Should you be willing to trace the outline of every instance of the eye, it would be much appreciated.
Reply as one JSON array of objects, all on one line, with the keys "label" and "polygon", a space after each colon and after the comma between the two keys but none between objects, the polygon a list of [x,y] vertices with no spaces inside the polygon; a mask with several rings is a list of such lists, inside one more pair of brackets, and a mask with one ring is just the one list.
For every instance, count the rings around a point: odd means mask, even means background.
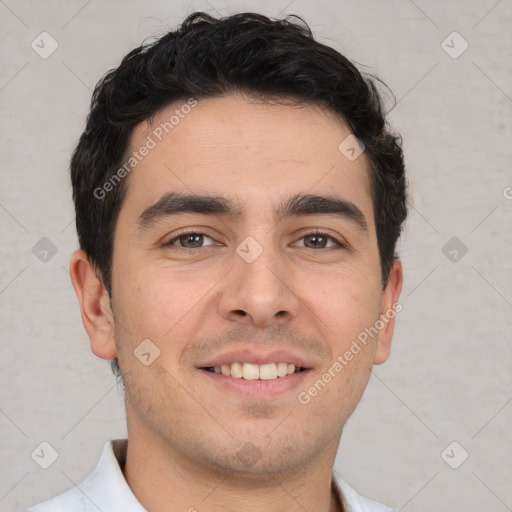
[{"label": "eye", "polygon": [[320,249],[328,248],[327,243],[331,242],[331,247],[337,247],[341,248],[346,246],[337,240],[333,237],[324,233],[318,232],[314,232],[302,236],[300,240],[304,240],[305,241],[302,246],[307,248]]},{"label": "eye", "polygon": [[[188,249],[192,249],[204,247],[203,242],[207,239],[213,242],[212,238],[202,233],[194,232],[184,232],[165,243],[164,246],[171,246],[176,245],[183,248]],[[180,242],[177,244],[174,242]],[[211,243],[206,245],[212,245]]]},{"label": "eye", "polygon": [[[163,244],[166,247],[173,246],[185,249],[198,249],[210,245],[214,245],[215,243],[211,237],[203,233],[192,231],[180,233],[169,241]],[[299,240],[304,242],[300,246],[312,249],[325,249],[335,247],[340,248],[344,248],[345,244],[339,241],[334,237],[321,232],[314,232],[304,235]],[[208,239],[211,243],[204,244]]]}]

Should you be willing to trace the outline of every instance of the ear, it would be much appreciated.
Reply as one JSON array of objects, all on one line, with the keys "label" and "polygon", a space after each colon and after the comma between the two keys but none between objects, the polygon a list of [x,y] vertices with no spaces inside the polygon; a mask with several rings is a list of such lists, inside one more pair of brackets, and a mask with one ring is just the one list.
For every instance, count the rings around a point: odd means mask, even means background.
[{"label": "ear", "polygon": [[403,308],[398,302],[402,288],[403,278],[402,264],[399,259],[395,259],[385,288],[384,288],[381,299],[380,320],[384,325],[379,331],[378,339],[374,361],[374,364],[381,364],[386,361],[390,353],[392,337],[395,323],[395,315]]},{"label": "ear", "polygon": [[103,359],[114,359],[117,354],[114,333],[114,319],[108,294],[104,286],[98,278],[85,252],[81,250],[77,250],[72,254],[70,262],[70,274],[73,286],[78,297],[83,325],[89,336],[91,349],[94,354]]}]

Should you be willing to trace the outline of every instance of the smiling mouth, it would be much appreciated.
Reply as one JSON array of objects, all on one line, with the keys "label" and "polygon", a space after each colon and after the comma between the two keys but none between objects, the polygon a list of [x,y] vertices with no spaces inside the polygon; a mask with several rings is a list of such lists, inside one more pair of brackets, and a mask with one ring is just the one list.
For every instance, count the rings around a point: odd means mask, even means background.
[{"label": "smiling mouth", "polygon": [[200,368],[213,373],[222,374],[236,379],[255,380],[273,380],[279,378],[283,378],[296,373],[304,372],[308,368],[297,367],[293,364],[287,363],[270,363],[261,365],[248,363],[240,363],[236,362],[231,364],[224,364],[220,366],[208,367]]}]

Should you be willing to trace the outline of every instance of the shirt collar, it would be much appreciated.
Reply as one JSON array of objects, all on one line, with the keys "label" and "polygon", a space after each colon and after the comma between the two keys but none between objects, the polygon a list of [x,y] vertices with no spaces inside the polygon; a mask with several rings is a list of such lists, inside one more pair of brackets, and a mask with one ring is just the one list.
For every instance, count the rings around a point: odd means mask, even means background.
[{"label": "shirt collar", "polygon": [[146,512],[131,490],[125,478],[122,470],[126,459],[127,439],[121,439],[106,442],[103,449],[101,456],[94,470],[80,486],[80,488],[85,495],[97,508],[103,512],[115,512],[120,510],[132,512]]}]

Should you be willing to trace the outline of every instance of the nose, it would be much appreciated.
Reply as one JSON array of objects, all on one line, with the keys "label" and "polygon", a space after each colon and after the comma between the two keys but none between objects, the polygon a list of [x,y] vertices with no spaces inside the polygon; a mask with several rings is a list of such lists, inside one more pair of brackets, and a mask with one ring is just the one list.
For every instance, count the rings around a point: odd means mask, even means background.
[{"label": "nose", "polygon": [[234,255],[234,267],[228,274],[222,290],[219,305],[220,313],[223,318],[242,324],[249,324],[255,327],[267,327],[276,324],[288,322],[297,316],[300,308],[300,301],[294,289],[293,270],[288,266],[284,256],[270,249],[266,249],[256,260],[249,263],[237,254]]}]

